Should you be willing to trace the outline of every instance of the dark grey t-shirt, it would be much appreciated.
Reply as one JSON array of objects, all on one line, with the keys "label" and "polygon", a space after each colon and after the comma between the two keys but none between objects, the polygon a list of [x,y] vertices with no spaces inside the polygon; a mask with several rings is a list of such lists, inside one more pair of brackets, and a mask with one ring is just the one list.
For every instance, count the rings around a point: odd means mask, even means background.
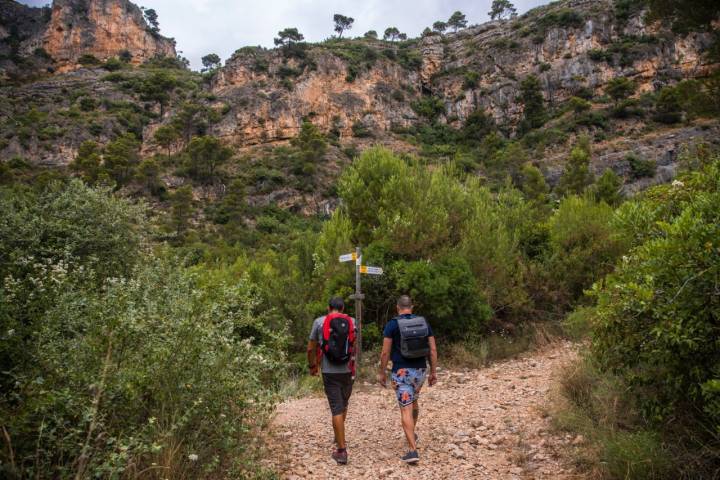
[{"label": "dark grey t-shirt", "polygon": [[[324,355],[322,356],[321,373],[351,373],[349,363],[345,364],[334,364],[328,361]],[[322,332],[325,316],[322,316],[315,319],[309,338],[312,341],[316,341],[319,346],[322,342]],[[353,325],[355,324],[355,320],[353,319]]]}]

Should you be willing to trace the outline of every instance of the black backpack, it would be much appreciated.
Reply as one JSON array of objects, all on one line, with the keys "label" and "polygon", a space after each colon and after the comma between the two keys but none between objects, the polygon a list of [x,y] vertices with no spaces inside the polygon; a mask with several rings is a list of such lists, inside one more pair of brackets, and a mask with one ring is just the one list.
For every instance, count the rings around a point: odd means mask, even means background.
[{"label": "black backpack", "polygon": [[353,351],[355,336],[355,330],[353,324],[352,318],[342,313],[331,313],[326,316],[323,323],[322,342],[321,348],[322,352],[331,363],[338,364],[344,364],[350,361]]},{"label": "black backpack", "polygon": [[427,356],[430,352],[429,340],[428,339],[430,330],[428,323],[424,317],[418,316],[414,316],[409,318],[396,317],[397,320],[401,339],[400,346],[400,350],[403,357],[410,359],[422,358]]}]

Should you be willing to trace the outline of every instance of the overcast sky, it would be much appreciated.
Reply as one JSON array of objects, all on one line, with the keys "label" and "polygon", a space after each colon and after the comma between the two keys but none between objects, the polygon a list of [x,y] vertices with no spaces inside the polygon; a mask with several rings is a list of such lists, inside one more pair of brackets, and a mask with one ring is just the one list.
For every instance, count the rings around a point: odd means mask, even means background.
[{"label": "overcast sky", "polygon": [[[412,37],[418,36],[423,29],[438,20],[446,20],[456,9],[465,13],[470,24],[488,21],[487,13],[492,0],[228,0],[141,0],[134,3],[156,10],[159,16],[161,34],[177,39],[177,49],[191,60],[193,68],[199,68],[201,56],[211,52],[219,54],[224,61],[239,47],[251,45],[273,46],[273,37],[284,27],[297,27],[308,41],[320,41],[333,34],[332,16],[335,12],[353,17],[355,22],[349,34],[356,37],[373,28],[381,34],[389,26],[395,26]],[[515,0],[515,4],[519,13],[548,2],[548,0]],[[25,4],[40,6],[48,4],[49,0],[20,0]]]}]

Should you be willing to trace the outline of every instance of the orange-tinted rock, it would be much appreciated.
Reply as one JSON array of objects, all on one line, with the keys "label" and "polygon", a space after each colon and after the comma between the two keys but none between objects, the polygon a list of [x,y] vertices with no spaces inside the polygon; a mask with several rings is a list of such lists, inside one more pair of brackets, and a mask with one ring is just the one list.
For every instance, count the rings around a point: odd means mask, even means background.
[{"label": "orange-tinted rock", "polygon": [[124,51],[128,51],[132,56],[132,63],[138,64],[157,56],[176,56],[174,41],[151,31],[145,21],[141,9],[127,0],[55,0],[52,9],[52,16],[43,39],[43,47],[57,63],[57,72],[65,72],[77,68],[77,60],[84,55],[92,55],[101,60],[117,56]]}]

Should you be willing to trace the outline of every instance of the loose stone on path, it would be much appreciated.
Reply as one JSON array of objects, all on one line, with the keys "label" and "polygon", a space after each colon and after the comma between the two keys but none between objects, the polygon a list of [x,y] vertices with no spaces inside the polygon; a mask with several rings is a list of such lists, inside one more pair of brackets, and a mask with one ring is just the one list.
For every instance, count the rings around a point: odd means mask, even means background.
[{"label": "loose stone on path", "polygon": [[568,480],[577,477],[558,459],[557,448],[570,443],[578,445],[585,441],[582,437],[563,438],[554,434],[543,408],[549,400],[547,393],[557,367],[575,358],[576,352],[572,344],[564,342],[555,344],[542,351],[530,353],[520,358],[496,364],[481,370],[455,371],[443,370],[436,387],[424,386],[420,397],[421,413],[418,425],[420,462],[417,466],[404,465],[399,458],[407,449],[393,390],[358,383],[351,399],[346,427],[349,459],[349,465],[339,467],[330,458],[333,436],[328,405],[324,396],[289,400],[278,406],[272,428],[274,440],[283,446],[281,454],[267,458],[265,464],[286,479],[324,478],[329,479],[381,478],[422,479],[549,479]]}]

